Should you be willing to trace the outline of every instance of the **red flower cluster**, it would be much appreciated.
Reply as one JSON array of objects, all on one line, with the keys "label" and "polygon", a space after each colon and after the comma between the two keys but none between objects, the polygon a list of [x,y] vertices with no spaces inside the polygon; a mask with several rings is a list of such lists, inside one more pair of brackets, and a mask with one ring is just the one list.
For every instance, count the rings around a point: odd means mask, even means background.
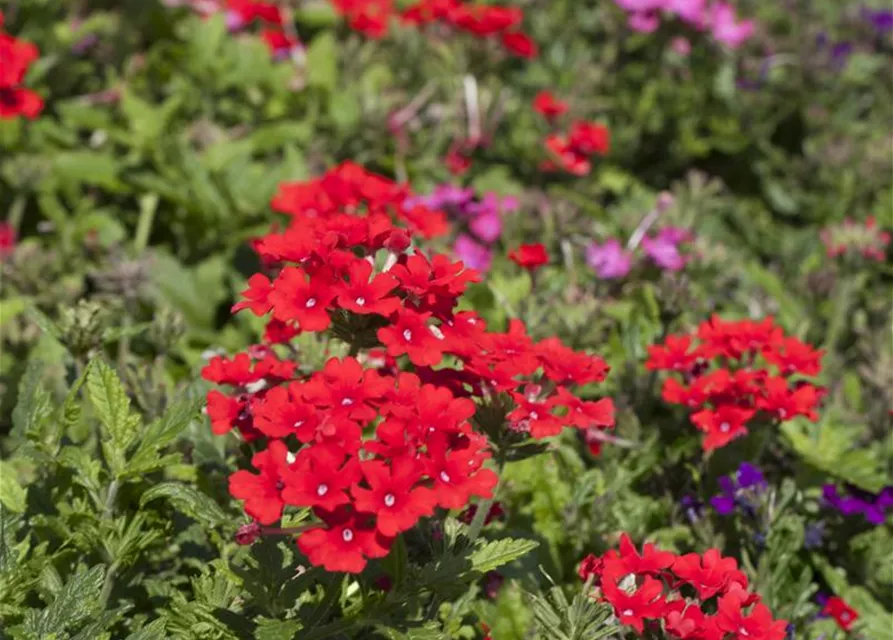
[{"label": "red flower cluster", "polygon": [[859,616],[857,611],[850,606],[841,598],[837,596],[829,597],[822,610],[821,614],[834,618],[840,628],[846,631],[849,631]]},{"label": "red flower cluster", "polygon": [[822,352],[784,333],[770,317],[760,321],[725,321],[715,316],[700,325],[695,335],[669,335],[663,344],[648,346],[649,358],[645,366],[650,370],[672,371],[681,374],[682,382],[674,378],[665,379],[662,395],[666,402],[684,405],[693,411],[691,422],[706,435],[702,446],[708,451],[725,446],[733,439],[748,434],[747,425],[761,415],[779,423],[802,415],[815,422],[818,417],[816,410],[825,390],[804,380],[795,380],[795,376],[817,376],[821,370]]},{"label": "red flower cluster", "polygon": [[[479,315],[455,308],[469,283],[478,281],[478,273],[443,255],[426,256],[409,248],[412,236],[429,237],[445,231],[443,215],[422,206],[406,208],[407,189],[347,162],[315,180],[282,185],[271,205],[292,217],[288,230],[258,239],[254,247],[275,276],[254,275],[234,311],[247,309],[259,316],[269,315],[266,346],[255,347],[231,359],[215,357],[203,371],[205,379],[234,388],[230,394],[210,391],[207,409],[215,434],[237,429],[247,441],[266,438],[266,448],[253,455],[252,465],[257,472],[238,471],[229,479],[232,496],[245,501],[245,511],[263,525],[279,520],[286,505],[311,508],[323,524],[301,533],[297,543],[312,563],[332,571],[360,572],[368,560],[386,555],[394,537],[437,508],[462,509],[473,496],[490,498],[498,477],[483,465],[490,456],[488,438],[472,429],[471,418],[541,438],[558,434],[565,425],[580,428],[613,426],[612,400],[581,401],[568,388],[603,380],[608,368],[602,359],[571,350],[554,337],[535,344],[520,321],[514,320],[506,333],[489,332]],[[352,355],[373,347],[386,353],[381,367],[364,366],[357,357],[331,358],[320,372],[301,373],[294,362],[279,360],[272,349],[300,333],[326,331],[350,345]],[[396,370],[399,363],[413,367],[413,372]]]},{"label": "red flower cluster", "polygon": [[[22,116],[31,119],[35,118],[43,109],[43,100],[37,93],[21,86],[30,66],[39,56],[39,52],[36,46],[31,43],[19,40],[9,34],[0,32],[0,119],[10,119]],[[4,15],[0,10],[0,30],[4,24]]]},{"label": "red flower cluster", "polygon": [[331,0],[337,11],[346,17],[351,28],[371,38],[379,38],[386,35],[390,18],[399,16],[403,23],[419,27],[438,22],[482,38],[499,37],[504,47],[513,54],[528,59],[536,57],[539,51],[534,41],[519,29],[524,14],[520,8],[467,3],[462,0],[421,0],[400,13],[395,7],[393,0]]},{"label": "red flower cluster", "polygon": [[[627,535],[623,533],[618,551],[610,550],[601,558],[589,554],[579,566],[580,579],[589,580],[598,588],[595,595],[612,606],[617,620],[642,634],[647,621],[649,628],[660,627],[668,637],[697,640],[784,640],[786,633],[786,621],[773,619],[770,611],[760,600],[760,595],[748,591],[748,579],[738,568],[736,559],[723,557],[717,549],[710,549],[702,555],[695,553],[680,555],[658,550],[653,544],[645,544],[640,554]],[[705,608],[716,613],[707,613]]]},{"label": "red flower cluster", "polygon": [[15,228],[5,220],[0,223],[0,261],[4,260],[7,257],[14,251],[17,239],[17,234]]},{"label": "red flower cluster", "polygon": [[[546,137],[545,143],[550,159],[541,164],[543,169],[549,171],[561,170],[579,176],[588,174],[591,169],[591,156],[596,155],[604,156],[610,151],[610,133],[606,126],[595,123],[577,120],[572,122],[568,134],[552,133]],[[542,91],[533,100],[533,108],[551,124],[560,116],[569,111],[567,103],[558,99],[548,91]]]}]

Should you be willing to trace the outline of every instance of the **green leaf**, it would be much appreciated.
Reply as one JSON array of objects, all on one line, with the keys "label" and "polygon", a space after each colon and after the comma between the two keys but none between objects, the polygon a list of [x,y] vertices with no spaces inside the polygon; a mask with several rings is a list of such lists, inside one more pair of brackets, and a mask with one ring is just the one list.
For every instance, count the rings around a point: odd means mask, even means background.
[{"label": "green leaf", "polygon": [[118,170],[119,166],[113,154],[90,151],[64,151],[55,153],[52,157],[53,163],[52,178],[60,188],[70,188],[85,185],[101,187],[111,191],[124,191],[127,187],[118,179]]},{"label": "green leaf", "polygon": [[14,513],[23,513],[26,507],[26,489],[20,486],[17,473],[9,464],[0,460],[0,505]]},{"label": "green leaf", "polygon": [[258,622],[258,627],[255,632],[255,638],[258,640],[292,640],[304,626],[297,620],[276,620],[261,618]]},{"label": "green leaf", "polygon": [[859,448],[857,444],[858,433],[856,429],[850,429],[837,424],[831,419],[824,419],[820,425],[814,425],[804,420],[789,421],[782,425],[782,432],[787,442],[804,462],[843,481],[847,482],[872,493],[876,493],[886,485],[888,479],[881,463],[871,450]]},{"label": "green leaf", "polygon": [[483,573],[490,571],[520,558],[539,546],[539,542],[535,540],[506,538],[485,543],[471,554],[472,569]]},{"label": "green leaf", "polygon": [[[170,407],[163,416],[149,425],[141,440],[137,449],[129,461],[124,474],[129,475],[143,474],[163,466],[168,459],[161,457],[160,450],[176,440],[198,414],[205,402],[201,394],[188,392]],[[174,461],[179,460],[179,456],[173,456]]]},{"label": "green leaf", "polygon": [[26,630],[39,638],[58,637],[64,630],[73,628],[95,615],[100,607],[99,600],[104,578],[105,569],[101,564],[89,569],[79,568],[49,606],[36,616],[27,617],[25,626]]},{"label": "green leaf", "polygon": [[316,36],[308,47],[306,56],[307,74],[307,85],[334,91],[338,81],[338,53],[339,49],[333,33],[327,30]]},{"label": "green leaf", "polygon": [[42,387],[42,380],[44,372],[44,364],[38,360],[29,360],[25,371],[19,383],[17,402],[12,414],[13,433],[20,437],[36,437],[39,433],[41,424],[52,412],[49,393]]},{"label": "green leaf", "polygon": [[156,620],[144,626],[140,629],[128,635],[125,640],[165,640],[165,623],[164,619],[156,619]]},{"label": "green leaf", "polygon": [[158,498],[165,498],[178,510],[201,523],[211,527],[218,527],[227,521],[227,516],[217,503],[213,501],[210,497],[187,485],[174,482],[165,482],[152,487],[141,496],[140,503],[141,508],[150,502]]},{"label": "green leaf", "polygon": [[135,436],[140,418],[130,412],[130,400],[122,383],[112,368],[100,359],[92,361],[89,365],[85,387],[92,406],[104,429],[105,434],[110,441],[113,453],[117,456],[123,456],[124,451]]}]

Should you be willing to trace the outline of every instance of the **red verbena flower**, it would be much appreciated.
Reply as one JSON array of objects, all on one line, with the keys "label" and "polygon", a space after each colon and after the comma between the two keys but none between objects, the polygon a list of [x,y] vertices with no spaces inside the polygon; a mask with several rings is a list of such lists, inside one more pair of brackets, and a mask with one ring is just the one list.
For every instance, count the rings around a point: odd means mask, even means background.
[{"label": "red verbena flower", "polygon": [[508,253],[509,258],[514,262],[520,266],[531,271],[535,270],[549,262],[549,257],[543,244],[524,244]]}]

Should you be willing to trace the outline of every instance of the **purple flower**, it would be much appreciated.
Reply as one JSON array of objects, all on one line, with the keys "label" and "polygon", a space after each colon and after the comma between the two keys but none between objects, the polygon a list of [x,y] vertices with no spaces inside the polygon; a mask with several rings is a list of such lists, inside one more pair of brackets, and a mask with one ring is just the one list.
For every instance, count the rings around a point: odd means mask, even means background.
[{"label": "purple flower", "polygon": [[758,494],[765,490],[768,486],[760,469],[746,462],[741,464],[735,474],[718,478],[720,490],[719,494],[711,498],[710,502],[716,512],[722,515],[728,515],[734,512],[740,506],[745,512],[752,515],[755,508],[752,500],[753,494]]},{"label": "purple flower", "polygon": [[823,487],[823,496],[825,503],[845,516],[849,516],[861,513],[870,524],[881,525],[886,521],[886,513],[893,505],[893,487],[885,487],[876,495],[851,486],[845,486],[846,493],[842,494],[834,484],[828,484]]},{"label": "purple flower", "polygon": [[460,234],[456,239],[453,249],[455,254],[465,265],[483,272],[488,271],[491,265],[493,254],[492,250],[488,247],[478,242],[471,236],[467,234]]},{"label": "purple flower", "polygon": [[875,30],[880,34],[886,34],[893,30],[893,11],[885,10],[872,11],[871,9],[863,8],[863,17],[870,22]]},{"label": "purple flower", "polygon": [[767,489],[767,484],[762,473],[759,468],[746,462],[740,464],[739,468],[736,474],[737,483],[740,488],[745,489],[755,488],[762,490]]},{"label": "purple flower", "polygon": [[808,549],[814,549],[822,546],[825,533],[825,522],[821,520],[813,524],[808,525],[805,530],[804,539],[804,546]]},{"label": "purple flower", "polygon": [[646,237],[642,239],[642,247],[648,257],[660,268],[671,271],[680,271],[688,261],[688,257],[682,255],[678,248],[680,244],[689,240],[691,234],[685,229],[674,227],[668,227],[660,230],[653,238]]},{"label": "purple flower", "polygon": [[615,239],[609,239],[601,245],[593,243],[586,248],[586,262],[593,269],[600,278],[607,279],[621,278],[627,275],[631,269],[632,263],[632,255],[623,249],[619,241]]},{"label": "purple flower", "polygon": [[690,495],[685,495],[680,499],[680,504],[690,521],[693,522],[697,521],[700,517],[703,506],[699,500],[695,497]]}]

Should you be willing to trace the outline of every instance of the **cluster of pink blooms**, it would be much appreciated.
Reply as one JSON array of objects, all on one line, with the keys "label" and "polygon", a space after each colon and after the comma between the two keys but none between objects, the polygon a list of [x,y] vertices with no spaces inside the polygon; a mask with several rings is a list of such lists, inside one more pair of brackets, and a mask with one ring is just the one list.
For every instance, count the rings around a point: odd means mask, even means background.
[{"label": "cluster of pink blooms", "polygon": [[462,227],[454,243],[453,250],[456,256],[466,265],[479,271],[486,272],[491,266],[495,245],[502,235],[502,219],[504,214],[516,211],[519,206],[518,200],[512,196],[501,197],[494,193],[487,193],[481,198],[476,198],[473,188],[461,188],[454,185],[444,184],[435,188],[430,194],[407,199],[404,205],[410,207],[421,204],[432,210],[443,211],[454,222]]},{"label": "cluster of pink blooms", "polygon": [[843,223],[827,227],[821,231],[821,238],[829,257],[837,257],[843,255],[857,255],[869,260],[881,262],[885,261],[887,249],[891,238],[890,232],[880,230],[874,217],[869,217],[861,224],[850,218],[846,219]]},{"label": "cluster of pink blooms", "polygon": [[[243,502],[257,529],[277,522],[287,507],[310,508],[316,517],[313,525],[301,531],[296,543],[312,564],[332,571],[361,572],[369,559],[386,556],[395,536],[440,509],[463,509],[473,497],[490,498],[498,476],[484,465],[491,456],[489,434],[510,435],[518,441],[556,436],[565,428],[613,427],[615,409],[610,398],[583,401],[572,389],[604,380],[609,368],[600,357],[572,350],[554,337],[535,342],[519,320],[512,320],[506,332],[489,331],[480,315],[457,308],[468,285],[479,280],[479,273],[444,255],[428,256],[411,248],[413,240],[441,234],[445,229],[444,216],[418,203],[406,207],[409,189],[352,163],[344,163],[315,180],[283,184],[271,205],[292,218],[286,231],[269,233],[254,244],[266,270],[251,277],[235,312],[245,309],[268,318],[265,343],[231,358],[215,357],[203,371],[204,377],[231,390],[209,392],[207,409],[214,434],[236,431],[257,447],[249,469],[239,470],[230,477],[230,493]],[[321,370],[301,370],[293,359],[278,356],[297,334],[324,332],[350,346],[351,356],[330,359]]]},{"label": "cluster of pink blooms", "polygon": [[696,30],[710,32],[715,40],[730,48],[737,48],[753,35],[755,26],[752,20],[738,20],[734,7],[727,2],[720,0],[615,0],[618,5],[628,12],[628,22],[631,28],[637,31],[650,33],[656,30],[660,24],[661,16],[675,17]]}]

